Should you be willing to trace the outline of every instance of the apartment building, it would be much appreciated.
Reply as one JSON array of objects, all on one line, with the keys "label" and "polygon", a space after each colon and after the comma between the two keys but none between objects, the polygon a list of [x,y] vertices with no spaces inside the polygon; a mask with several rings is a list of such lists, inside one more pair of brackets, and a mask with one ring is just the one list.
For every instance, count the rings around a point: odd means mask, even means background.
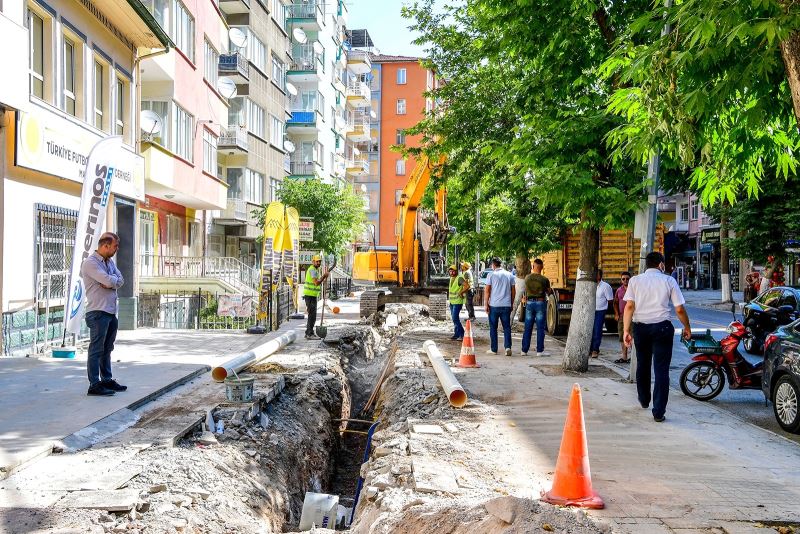
[{"label": "apartment building", "polygon": [[218,164],[228,185],[226,209],[214,212],[208,238],[208,256],[233,256],[252,268],[257,264],[256,238],[260,235],[253,212],[258,206],[276,200],[276,190],[286,173],[285,127],[288,116],[288,100],[286,90],[286,68],[291,59],[288,34],[286,28],[286,8],[280,0],[265,2],[238,0],[225,0],[220,2],[220,8],[229,27],[242,33],[233,32],[233,39],[228,39],[228,54],[221,57],[220,74],[235,80],[238,96],[231,98],[228,113],[228,125],[218,143]]},{"label": "apartment building", "polygon": [[[71,263],[85,161],[94,144],[108,135],[122,135],[125,147],[112,188],[106,227],[120,234],[119,266],[127,281],[135,281],[137,203],[145,201],[144,160],[136,151],[139,126],[137,109],[138,65],[141,55],[170,46],[170,39],[146,11],[140,0],[22,0],[1,2],[0,40],[5,46],[3,83],[0,92],[3,107],[17,110],[3,114],[4,160],[3,172],[2,297],[4,354],[30,350],[33,341],[60,337],[67,272]],[[128,283],[120,291],[120,327],[132,327],[136,311],[135,283]],[[24,102],[18,102],[19,76],[23,75]]]}]

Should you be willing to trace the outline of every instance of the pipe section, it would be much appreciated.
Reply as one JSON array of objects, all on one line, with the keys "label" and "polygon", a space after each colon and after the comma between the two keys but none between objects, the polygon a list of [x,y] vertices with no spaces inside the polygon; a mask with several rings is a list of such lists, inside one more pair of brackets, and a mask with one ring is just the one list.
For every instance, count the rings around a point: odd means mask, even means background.
[{"label": "pipe section", "polygon": [[232,359],[212,369],[211,373],[214,380],[218,382],[223,382],[225,378],[241,371],[246,368],[259,362],[296,340],[297,335],[295,331],[291,330],[274,339]]},{"label": "pipe section", "polygon": [[460,384],[456,379],[450,368],[444,359],[442,354],[436,345],[432,340],[428,340],[423,343],[423,347],[444,390],[448,397],[450,404],[454,407],[458,408],[462,407],[466,404],[468,399],[466,393]]}]

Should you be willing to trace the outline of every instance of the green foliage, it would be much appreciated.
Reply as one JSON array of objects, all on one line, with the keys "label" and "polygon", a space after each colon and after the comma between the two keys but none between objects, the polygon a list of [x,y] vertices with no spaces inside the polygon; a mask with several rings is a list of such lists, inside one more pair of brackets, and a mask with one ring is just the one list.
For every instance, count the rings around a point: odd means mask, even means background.
[{"label": "green foliage", "polygon": [[[282,182],[277,194],[279,200],[288,206],[296,208],[300,216],[311,218],[314,222],[314,242],[304,243],[303,247],[312,250],[318,249],[330,254],[341,254],[363,231],[365,218],[363,201],[349,187],[339,188],[316,179],[299,180],[287,179]],[[266,205],[257,211],[258,225],[263,228],[266,211]]]}]

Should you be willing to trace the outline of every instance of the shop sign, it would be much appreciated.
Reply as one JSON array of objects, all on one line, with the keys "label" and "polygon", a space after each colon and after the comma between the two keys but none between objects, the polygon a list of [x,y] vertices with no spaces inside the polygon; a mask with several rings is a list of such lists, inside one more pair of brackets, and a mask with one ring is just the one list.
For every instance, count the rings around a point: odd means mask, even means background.
[{"label": "shop sign", "polygon": [[719,228],[714,229],[707,229],[701,230],[701,242],[708,243],[720,243],[720,237],[721,233]]},{"label": "shop sign", "polygon": [[312,263],[313,256],[317,255],[321,255],[321,251],[301,250],[299,254],[299,263],[307,265]]},{"label": "shop sign", "polygon": [[[83,184],[87,158],[95,144],[105,137],[54,113],[35,108],[30,112],[17,112],[15,162],[17,166],[45,173],[77,182]],[[112,193],[132,199],[144,201],[144,159],[133,152],[131,148],[123,145],[123,149],[119,151],[118,159],[112,181]]]},{"label": "shop sign", "polygon": [[314,221],[311,219],[301,218],[299,222],[299,226],[300,242],[313,242]]}]

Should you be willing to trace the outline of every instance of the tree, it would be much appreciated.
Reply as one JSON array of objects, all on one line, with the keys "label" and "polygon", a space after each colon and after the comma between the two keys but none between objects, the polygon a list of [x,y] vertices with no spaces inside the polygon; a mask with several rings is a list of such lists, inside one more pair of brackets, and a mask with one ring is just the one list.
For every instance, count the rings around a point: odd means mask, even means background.
[{"label": "tree", "polygon": [[[288,206],[296,208],[302,218],[311,218],[314,222],[314,241],[303,245],[310,249],[318,249],[330,254],[341,255],[347,248],[362,232],[364,223],[364,210],[363,201],[348,187],[339,188],[316,179],[299,180],[285,179],[281,184],[277,193],[278,199]],[[262,206],[257,212],[258,224],[263,229],[266,206]]]},{"label": "tree", "polygon": [[490,174],[492,185],[510,196],[524,190],[529,198],[536,198],[537,214],[552,208],[563,221],[574,221],[581,230],[581,258],[572,317],[564,358],[564,368],[586,371],[592,328],[600,227],[629,226],[633,212],[643,199],[640,167],[622,160],[612,161],[604,139],[622,121],[604,112],[614,82],[602,79],[599,70],[608,57],[616,38],[615,33],[647,10],[648,2],[636,1],[608,4],[586,0],[566,0],[562,2],[499,2],[492,0],[469,0],[436,16],[431,0],[415,3],[405,14],[416,19],[416,28],[421,34],[418,44],[429,44],[430,62],[448,81],[434,96],[445,95],[444,111],[430,119],[430,138],[438,137],[448,155],[453,154],[463,162],[480,158],[492,162],[489,168],[502,170],[507,179],[504,184]]}]

